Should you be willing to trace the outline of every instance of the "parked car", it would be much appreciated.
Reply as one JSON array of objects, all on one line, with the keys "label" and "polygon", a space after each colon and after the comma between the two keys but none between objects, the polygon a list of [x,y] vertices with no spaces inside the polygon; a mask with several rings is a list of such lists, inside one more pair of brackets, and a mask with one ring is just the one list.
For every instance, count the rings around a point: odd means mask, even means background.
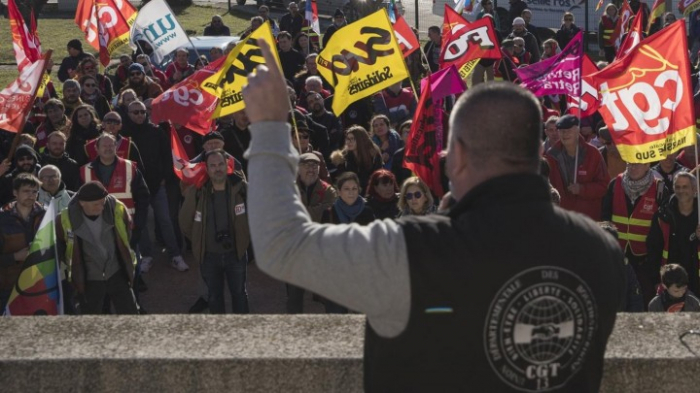
[{"label": "parked car", "polygon": [[[204,55],[209,61],[209,53],[212,48],[217,47],[225,50],[230,42],[237,43],[241,38],[237,36],[197,36],[189,38],[194,46],[187,46],[189,54],[189,63],[195,65],[198,55]],[[160,69],[163,70],[172,62],[174,56],[174,52],[165,57],[161,62],[155,65]]]}]

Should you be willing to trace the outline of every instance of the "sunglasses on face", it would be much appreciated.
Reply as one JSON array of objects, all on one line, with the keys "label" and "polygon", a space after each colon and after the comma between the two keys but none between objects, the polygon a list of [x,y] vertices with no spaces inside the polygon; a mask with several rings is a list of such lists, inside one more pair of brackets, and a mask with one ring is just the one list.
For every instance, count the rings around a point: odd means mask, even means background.
[{"label": "sunglasses on face", "polygon": [[413,193],[406,193],[405,195],[405,199],[408,200],[412,200],[413,198],[418,199],[420,199],[421,198],[423,194],[419,191],[417,191]]},{"label": "sunglasses on face", "polygon": [[121,124],[121,121],[116,119],[104,119],[103,122],[104,124],[108,124],[115,125]]},{"label": "sunglasses on face", "polygon": [[138,115],[144,115],[146,114],[146,110],[133,110],[135,111],[130,111],[131,114]]}]

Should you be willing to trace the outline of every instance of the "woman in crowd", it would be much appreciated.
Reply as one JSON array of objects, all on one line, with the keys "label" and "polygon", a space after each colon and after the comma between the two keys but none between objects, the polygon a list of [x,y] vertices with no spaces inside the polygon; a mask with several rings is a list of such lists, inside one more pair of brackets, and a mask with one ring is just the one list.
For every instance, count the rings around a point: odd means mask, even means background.
[{"label": "woman in crowd", "polygon": [[370,179],[366,193],[367,204],[372,210],[377,219],[393,219],[397,217],[399,213],[398,204],[398,194],[399,188],[394,175],[389,171],[385,169],[379,169],[373,173]]},{"label": "woman in crowd", "polygon": [[118,112],[123,121],[128,118],[128,108],[129,104],[137,100],[136,92],[132,89],[126,89],[121,92],[118,97],[115,109],[116,112]]},{"label": "woman in crowd", "polygon": [[398,207],[400,211],[400,217],[411,215],[426,215],[435,212],[436,208],[433,197],[427,185],[418,177],[414,176],[406,180],[402,185],[398,203]]},{"label": "woman in crowd", "polygon": [[616,28],[618,17],[618,8],[613,4],[611,3],[606,6],[604,14],[601,17],[598,27],[598,42],[600,50],[599,56],[604,56],[607,62],[612,62],[614,59],[616,54],[616,50],[614,33]]},{"label": "woman in crowd", "polygon": [[556,32],[555,37],[560,49],[561,48],[565,48],[570,41],[575,37],[577,33],[581,31],[579,27],[574,24],[574,14],[568,11],[564,13],[561,28]]},{"label": "woman in crowd", "polygon": [[372,141],[380,148],[382,160],[384,163],[384,169],[390,169],[392,162],[394,153],[400,148],[404,146],[404,143],[399,133],[390,128],[390,119],[385,115],[375,115],[371,121],[371,129]]},{"label": "woman in crowd", "polygon": [[368,132],[362,126],[352,126],[345,131],[345,145],[343,149],[334,151],[331,155],[331,161],[337,168],[335,174],[336,178],[345,172],[354,172],[359,178],[359,184],[361,188],[366,188],[370,177],[373,172],[382,167],[381,151],[370,138]]},{"label": "woman in crowd", "polygon": [[310,41],[308,34],[304,32],[299,32],[295,38],[293,45],[296,50],[303,54],[305,58],[311,53],[319,53],[320,51],[317,45]]},{"label": "woman in crowd", "polygon": [[402,184],[407,179],[412,176],[411,170],[403,167],[405,149],[408,142],[413,121],[411,120],[407,120],[399,127],[398,131],[402,139],[404,146],[397,150],[392,158],[391,171],[396,177],[397,184]]},{"label": "woman in crowd", "polygon": [[75,79],[79,81],[82,76],[90,75],[96,78],[99,90],[104,97],[110,102],[114,95],[113,85],[110,79],[103,74],[98,73],[99,67],[97,59],[91,55],[81,60],[76,71],[76,77]]},{"label": "woman in crowd", "polygon": [[209,64],[209,60],[207,59],[205,55],[200,55],[195,62],[194,66],[195,70],[199,70],[203,68]]},{"label": "woman in crowd", "polygon": [[81,87],[81,100],[86,104],[93,106],[99,118],[103,118],[111,109],[109,102],[105,96],[103,96],[98,87],[98,83],[97,78],[91,75],[84,75],[79,80]]},{"label": "woman in crowd", "polygon": [[547,39],[547,40],[543,42],[542,47],[543,45],[543,53],[540,60],[544,60],[548,58],[552,57],[556,55],[560,52],[560,47],[559,49],[558,42],[554,39]]},{"label": "woman in crowd", "polygon": [[67,141],[66,148],[66,152],[81,166],[87,163],[88,159],[84,147],[88,140],[96,138],[99,134],[100,123],[93,107],[86,104],[84,104],[77,107],[74,112],[71,119],[71,128],[70,135]]}]

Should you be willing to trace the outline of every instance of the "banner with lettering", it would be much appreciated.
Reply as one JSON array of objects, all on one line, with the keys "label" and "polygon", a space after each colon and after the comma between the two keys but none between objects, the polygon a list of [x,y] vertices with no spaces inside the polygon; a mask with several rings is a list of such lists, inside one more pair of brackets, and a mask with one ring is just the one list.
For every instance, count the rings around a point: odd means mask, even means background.
[{"label": "banner with lettering", "polygon": [[617,59],[624,57],[627,54],[635,47],[640,43],[643,37],[642,24],[643,26],[643,8],[640,7],[640,9],[634,19],[632,25],[625,38],[621,43],[615,57]]},{"label": "banner with lettering", "polygon": [[52,54],[50,49],[44,56],[44,58],[33,63],[29,66],[24,68],[17,79],[0,92],[0,129],[11,132],[17,133],[21,133],[27,118],[28,114],[32,107],[35,99],[37,90],[45,73],[46,65]]},{"label": "banner with lettering", "polygon": [[332,109],[336,115],[340,115],[352,103],[375,93],[409,77],[408,71],[389,19],[386,10],[382,9],[340,29],[329,41],[317,58],[318,70],[321,75],[334,89]]},{"label": "banner with lettering", "polygon": [[693,12],[699,9],[700,9],[700,0],[681,0],[678,4],[678,8],[679,12],[684,16],[682,17],[687,17]]},{"label": "banner with lettering", "polygon": [[402,16],[399,16],[393,24],[394,33],[402,52],[404,57],[408,56],[416,50],[420,49],[420,43],[417,38],[415,34]]},{"label": "banner with lettering", "polygon": [[693,103],[693,92],[691,88],[686,29],[684,20],[680,20],[644,40],[626,56],[614,62],[604,69],[592,75],[592,78],[600,97],[599,110],[623,159],[630,163],[645,163],[658,161],[681,148],[695,144],[695,117]]},{"label": "banner with lettering", "polygon": [[443,44],[440,55],[440,69],[448,68],[453,64],[458,70],[465,64],[475,59],[500,59],[502,56],[493,24],[490,18],[483,18],[470,23],[457,13],[453,9],[446,5],[445,12],[442,36],[443,36]]},{"label": "banner with lettering", "polygon": [[189,46],[189,40],[186,33],[179,23],[165,0],[152,0],[141,8],[132,26],[131,25],[129,44],[133,50],[137,50],[140,45],[144,51],[148,51],[144,46],[150,47],[153,51],[151,57],[156,63],[160,63],[167,55],[182,46]]},{"label": "banner with lettering", "polygon": [[539,97],[547,95],[560,94],[575,96],[581,95],[581,71],[583,52],[583,33],[579,32],[567,45],[560,53],[552,57],[531,65],[514,70],[521,81],[521,86],[529,90]]},{"label": "banner with lettering", "polygon": [[568,103],[567,113],[575,115],[580,118],[588,117],[594,114],[597,110],[598,92],[592,84],[591,75],[599,71],[597,67],[592,61],[588,55],[584,53],[582,61],[581,74],[581,96],[567,96],[567,105]]},{"label": "banner with lettering", "polygon": [[99,50],[101,64],[106,67],[111,59],[111,54],[119,48],[129,43],[130,26],[134,23],[137,13],[136,9],[126,0],[79,0],[74,21],[85,34],[85,38],[94,49]]},{"label": "banner with lettering", "polygon": [[268,21],[254,31],[244,40],[238,43],[236,47],[227,55],[224,65],[217,73],[204,80],[201,84],[202,89],[219,98],[218,104],[212,115],[213,119],[225,116],[239,111],[245,108],[242,93],[243,86],[247,84],[248,74],[252,73],[257,66],[266,63],[258,46],[258,40],[266,41],[270,46],[277,62],[281,69],[279,57],[276,48],[276,42]]}]

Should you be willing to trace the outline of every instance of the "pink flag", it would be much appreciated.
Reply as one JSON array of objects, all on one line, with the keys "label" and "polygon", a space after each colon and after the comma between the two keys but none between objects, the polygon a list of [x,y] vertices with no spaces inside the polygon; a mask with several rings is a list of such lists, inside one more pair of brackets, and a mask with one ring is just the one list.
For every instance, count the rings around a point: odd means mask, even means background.
[{"label": "pink flag", "polygon": [[521,86],[531,91],[538,97],[553,94],[563,94],[575,96],[580,96],[581,92],[581,72],[583,53],[583,45],[582,32],[579,32],[558,55],[523,68],[519,68],[515,70],[518,77],[522,82]]},{"label": "pink flag", "polygon": [[[467,88],[465,81],[461,78],[457,69],[453,64],[451,66],[434,73],[429,76],[432,99],[436,101],[440,100],[450,95],[457,94],[464,92]],[[424,78],[421,82],[421,92],[425,85],[428,78]]]}]

